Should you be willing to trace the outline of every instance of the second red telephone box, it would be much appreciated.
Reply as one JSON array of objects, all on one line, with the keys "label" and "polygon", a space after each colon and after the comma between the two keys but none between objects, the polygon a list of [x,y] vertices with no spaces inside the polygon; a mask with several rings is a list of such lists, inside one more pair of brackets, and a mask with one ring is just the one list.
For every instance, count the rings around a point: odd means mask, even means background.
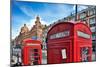
[{"label": "second red telephone box", "polygon": [[60,22],[62,23],[58,23],[52,26],[48,32],[47,37],[47,63],[50,64],[55,64],[64,63],[79,62],[92,61],[92,39],[91,35],[92,35],[90,28],[85,24],[81,22],[79,23],[73,22],[75,23],[69,22]]},{"label": "second red telephone box", "polygon": [[36,65],[41,64],[42,60],[42,55],[41,42],[37,40],[28,39],[23,41],[24,46],[23,47],[22,52],[23,56],[22,54],[23,58],[23,64],[26,65]]}]

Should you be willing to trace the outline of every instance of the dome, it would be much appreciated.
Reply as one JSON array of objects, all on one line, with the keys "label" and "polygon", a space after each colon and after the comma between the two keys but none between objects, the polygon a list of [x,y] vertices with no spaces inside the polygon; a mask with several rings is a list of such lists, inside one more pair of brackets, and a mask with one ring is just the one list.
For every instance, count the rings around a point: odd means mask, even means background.
[{"label": "dome", "polygon": [[40,20],[40,17],[38,16],[37,15],[36,20]]},{"label": "dome", "polygon": [[25,23],[24,25],[21,29],[21,33],[20,31],[21,34],[29,32],[29,30],[27,26],[26,25]]}]

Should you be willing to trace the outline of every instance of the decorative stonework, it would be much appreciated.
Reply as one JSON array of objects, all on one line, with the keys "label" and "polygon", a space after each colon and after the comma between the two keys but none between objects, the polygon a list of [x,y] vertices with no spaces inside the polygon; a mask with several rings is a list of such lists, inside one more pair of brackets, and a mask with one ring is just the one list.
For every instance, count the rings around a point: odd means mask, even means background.
[{"label": "decorative stonework", "polygon": [[33,25],[33,26],[30,31],[25,23],[23,27],[21,27],[20,33],[15,39],[16,44],[22,44],[22,42],[24,39],[31,38],[34,36],[36,36],[38,38],[36,39],[42,41],[43,32],[46,26],[41,24],[40,19],[40,17],[38,15],[36,18],[35,25]]},{"label": "decorative stonework", "polygon": [[23,27],[21,27],[21,29],[20,34],[24,34],[29,32],[29,30],[27,26],[26,25],[25,23]]}]

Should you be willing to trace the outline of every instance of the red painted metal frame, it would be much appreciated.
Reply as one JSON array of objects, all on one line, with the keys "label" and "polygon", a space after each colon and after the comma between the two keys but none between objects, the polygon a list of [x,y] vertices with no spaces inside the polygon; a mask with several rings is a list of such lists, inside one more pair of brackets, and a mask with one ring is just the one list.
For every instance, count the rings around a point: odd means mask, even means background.
[{"label": "red painted metal frame", "polygon": [[[89,61],[93,61],[91,60],[92,58],[91,59],[92,55],[92,36],[91,36],[92,34],[90,28],[85,24],[81,22],[79,23],[73,22],[75,23],[67,22],[60,22],[62,23],[58,23],[53,26],[52,27],[48,32],[47,37],[47,63],[49,64],[53,64],[57,63],[55,64],[64,63],[77,62],[81,62],[81,58],[80,56],[81,52],[80,51],[81,47],[89,47],[89,56],[90,54],[89,59]],[[62,32],[64,31],[70,31],[70,35],[65,37],[60,38],[50,39],[50,36],[57,33]],[[77,31],[81,31],[90,35],[90,38],[88,39],[81,37],[80,38],[77,34]],[[66,53],[68,55],[67,59],[62,59],[61,54],[61,49],[65,49],[67,50]],[[61,60],[65,60],[64,62]]]}]

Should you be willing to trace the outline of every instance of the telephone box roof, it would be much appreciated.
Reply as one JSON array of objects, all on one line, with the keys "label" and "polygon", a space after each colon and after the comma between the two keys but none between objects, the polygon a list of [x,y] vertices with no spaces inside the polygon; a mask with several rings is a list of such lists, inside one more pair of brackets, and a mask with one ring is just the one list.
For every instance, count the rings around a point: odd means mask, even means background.
[{"label": "telephone box roof", "polygon": [[77,22],[74,21],[70,22],[60,22],[56,23],[53,25],[51,27],[48,31],[48,34],[50,30],[54,27],[60,24],[69,24],[76,25],[80,24],[85,26],[91,31],[88,25],[82,22]]},{"label": "telephone box roof", "polygon": [[36,43],[41,44],[41,41],[37,40],[30,39],[27,39],[23,40],[23,43]]}]

